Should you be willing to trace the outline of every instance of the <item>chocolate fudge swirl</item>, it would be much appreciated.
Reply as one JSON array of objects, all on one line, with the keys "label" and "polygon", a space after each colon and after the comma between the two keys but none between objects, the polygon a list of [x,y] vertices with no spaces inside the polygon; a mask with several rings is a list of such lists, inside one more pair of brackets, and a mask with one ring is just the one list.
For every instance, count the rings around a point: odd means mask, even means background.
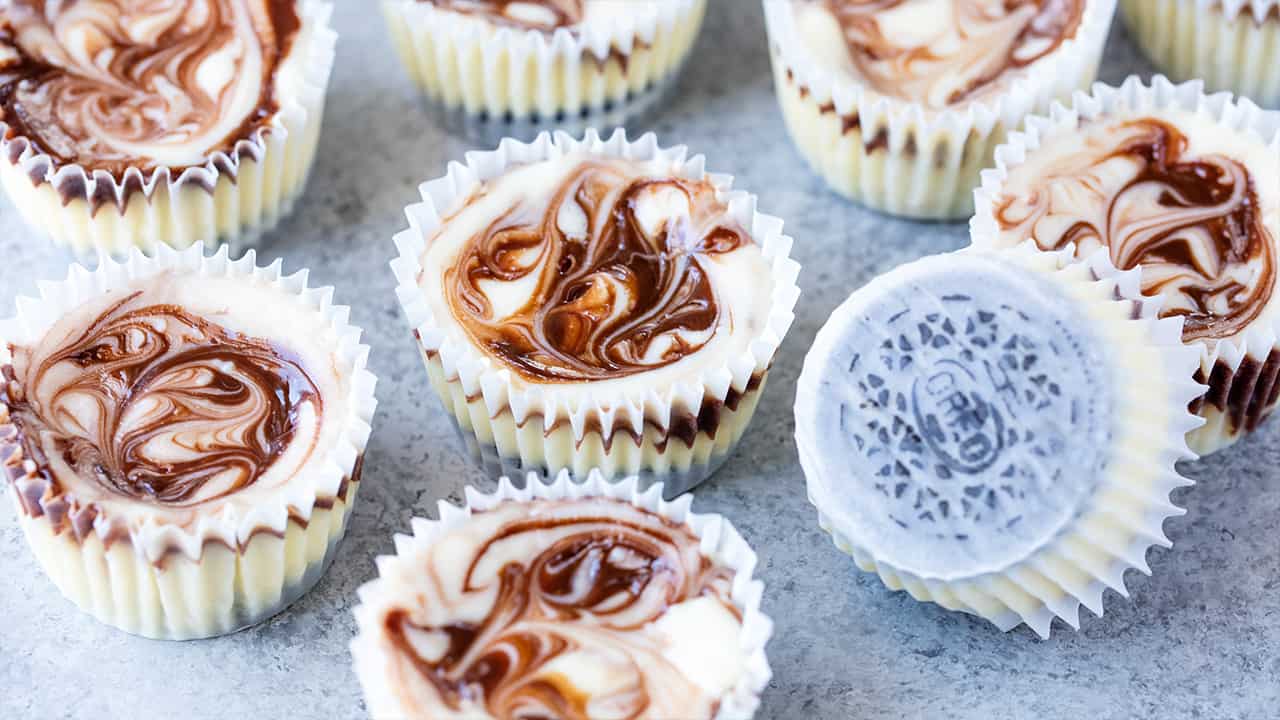
[{"label": "chocolate fudge swirl", "polygon": [[498,24],[519,28],[550,32],[562,27],[570,27],[578,24],[583,20],[585,0],[420,0],[451,11],[483,16]]},{"label": "chocolate fudge swirl", "polygon": [[318,419],[321,408],[320,394],[304,369],[266,341],[240,336],[172,305],[133,306],[141,293],[136,293],[104,311],[91,326],[33,366],[25,377],[23,399],[13,405],[17,422],[29,437],[39,437],[46,451],[56,452],[79,477],[94,480],[112,493],[171,506],[192,506],[232,494],[256,482],[295,438],[298,414],[304,404],[313,405]]},{"label": "chocolate fudge swirl", "polygon": [[[1270,301],[1276,277],[1274,239],[1264,224],[1251,175],[1243,164],[1220,154],[1186,158],[1187,138],[1174,126],[1152,117],[1119,124],[1119,136],[1109,151],[1050,169],[1031,193],[1002,198],[995,212],[1002,229],[1020,237],[1034,237],[1041,249],[1061,249],[1073,243],[1081,256],[1105,244],[1115,265],[1123,270],[1142,265],[1144,292],[1166,296],[1165,316],[1184,316],[1184,339],[1191,340],[1229,337],[1243,330]],[[1078,198],[1106,209],[1094,220],[1074,206]],[[1120,171],[1127,167],[1124,184],[1109,189],[1105,179]]]},{"label": "chocolate fudge swirl", "polygon": [[273,75],[301,25],[293,0],[13,0],[0,6],[0,119],[9,126],[9,137],[22,136],[60,165],[77,163],[91,170],[105,170],[119,178],[127,168],[184,167],[202,164],[215,152],[231,152],[236,142],[247,139],[277,111]]},{"label": "chocolate fudge swirl", "polygon": [[[733,572],[712,564],[700,554],[698,539],[687,530],[655,517],[652,522],[633,522],[611,517],[586,517],[521,519],[504,524],[500,532],[476,549],[463,580],[460,597],[489,601],[488,611],[481,620],[433,627],[416,624],[407,610],[392,611],[384,618],[385,629],[394,647],[435,690],[442,702],[455,713],[467,702],[480,706],[495,718],[559,718],[565,720],[590,720],[593,702],[610,708],[609,716],[637,718],[650,709],[653,691],[679,696],[688,683],[639,631],[663,615],[671,606],[700,597],[713,597],[738,617],[729,600]],[[558,658],[577,652],[592,652],[593,658],[612,658],[608,668],[625,678],[610,697],[589,697],[552,666]],[[415,639],[435,638],[441,651],[430,657],[420,655]],[[482,566],[497,575],[478,580]]]},{"label": "chocolate fudge swirl", "polygon": [[922,19],[933,27],[918,28],[918,40],[905,44],[899,33],[885,30],[877,14],[909,4],[915,0],[824,0],[830,13],[836,17],[844,33],[850,59],[862,77],[878,92],[939,107],[960,103],[973,97],[1007,71],[1023,68],[1056,50],[1063,42],[1074,37],[1082,18],[1085,0],[950,0],[948,15]]},{"label": "chocolate fudge swirl", "polygon": [[[724,219],[724,209],[710,184],[680,179],[630,179],[607,165],[584,161],[544,207],[520,202],[471,241],[444,278],[450,307],[475,342],[527,378],[543,382],[593,381],[620,377],[662,367],[700,350],[715,332],[721,311],[700,256],[730,252],[751,242],[744,230]],[[669,191],[681,194],[689,202],[690,215],[666,220],[658,228],[647,231],[635,214],[640,197]],[[497,317],[492,300],[493,283],[512,284],[533,281],[528,301],[507,317]],[[560,220],[568,215],[585,219],[582,232],[564,230]]]}]

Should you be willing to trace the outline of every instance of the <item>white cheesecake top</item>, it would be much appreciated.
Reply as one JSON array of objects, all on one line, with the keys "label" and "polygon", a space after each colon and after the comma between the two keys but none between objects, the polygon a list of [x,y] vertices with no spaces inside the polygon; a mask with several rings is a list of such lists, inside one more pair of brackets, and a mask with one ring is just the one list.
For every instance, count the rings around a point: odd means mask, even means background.
[{"label": "white cheesecake top", "polygon": [[1081,257],[1108,246],[1113,263],[1124,270],[1141,265],[1144,292],[1165,296],[1164,314],[1185,317],[1184,338],[1210,341],[1239,335],[1275,301],[1277,242],[1280,237],[1280,161],[1258,136],[1229,130],[1209,119],[1191,112],[1169,110],[1103,117],[1047,138],[1020,163],[1012,167],[993,205],[1003,244],[1013,245],[1032,237],[1045,250],[1074,246]]},{"label": "white cheesecake top", "polygon": [[674,159],[631,160],[574,151],[547,161],[514,166],[458,200],[434,235],[428,239],[418,283],[438,320],[456,325],[475,348],[497,366],[509,370],[513,384],[571,391],[587,382],[594,390],[630,390],[670,385],[725,366],[744,355],[766,329],[771,308],[772,270],[757,243],[732,217],[710,182],[679,177]]},{"label": "white cheesecake top", "polygon": [[341,440],[344,419],[348,415],[350,379],[339,370],[346,365],[334,355],[337,340],[326,316],[302,304],[273,285],[255,279],[205,276],[167,271],[88,300],[57,322],[36,343],[11,346],[12,366],[5,369],[4,397],[27,459],[37,464],[50,489],[41,501],[46,510],[60,494],[70,514],[115,538],[155,524],[190,528],[232,506],[243,511],[281,500],[283,491],[330,460],[328,450]]},{"label": "white cheesecake top", "polygon": [[383,575],[375,642],[383,659],[387,683],[405,717],[455,718],[670,719],[711,718],[744,671],[746,661],[740,650],[741,614],[729,600],[733,572],[701,554],[699,541],[689,528],[619,500],[599,499],[504,502],[445,534],[414,558],[410,569]]},{"label": "white cheesecake top", "polygon": [[1061,47],[1064,42],[1074,37],[1083,17],[1086,0],[792,0],[797,26],[813,58],[839,77],[866,86],[883,95],[920,103],[931,110],[961,105],[998,90]]},{"label": "white cheesecake top", "polygon": [[277,111],[273,78],[301,25],[295,0],[166,0],[144,3],[115,0],[13,0],[0,6],[0,121],[57,161],[121,175],[126,168],[188,167],[203,164],[216,152],[230,152],[237,141],[246,140]]}]

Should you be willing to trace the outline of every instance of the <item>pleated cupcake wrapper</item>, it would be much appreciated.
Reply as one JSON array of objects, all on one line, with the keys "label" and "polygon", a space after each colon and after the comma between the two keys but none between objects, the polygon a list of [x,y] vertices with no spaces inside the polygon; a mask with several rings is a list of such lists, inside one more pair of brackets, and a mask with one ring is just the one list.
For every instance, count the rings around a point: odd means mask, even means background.
[{"label": "pleated cupcake wrapper", "polygon": [[604,108],[586,109],[573,114],[548,118],[504,116],[495,120],[488,115],[471,113],[464,106],[450,107],[429,98],[425,100],[426,109],[432,120],[448,133],[465,138],[478,147],[493,147],[506,137],[529,142],[542,132],[557,130],[577,137],[592,129],[606,131],[615,128],[646,123],[659,115],[662,109],[675,93],[678,83],[678,72],[672,72],[650,84],[643,91],[629,94],[624,102],[618,103],[609,102]]},{"label": "pleated cupcake wrapper", "polygon": [[[1191,379],[1199,354],[1181,343],[1181,319],[1159,319],[1161,300],[1140,295],[1140,271],[1117,272],[1103,251],[1075,263],[1069,253],[1043,253],[1026,244],[998,251],[971,249],[960,252],[994,254],[1062,288],[1091,319],[1119,372],[1114,385],[1119,415],[1129,415],[1129,422],[1117,428],[1116,453],[1088,506],[1072,525],[1047,544],[1001,570],[970,576],[924,577],[895,566],[891,560],[877,557],[858,542],[859,528],[847,526],[839,514],[827,511],[830,501],[814,483],[824,440],[807,436],[798,422],[797,445],[808,482],[808,497],[817,510],[820,525],[863,571],[876,573],[890,590],[905,590],[916,600],[983,617],[1005,632],[1023,623],[1046,638],[1056,617],[1078,630],[1080,605],[1101,617],[1103,592],[1108,588],[1127,598],[1123,574],[1131,568],[1151,574],[1144,555],[1151,546],[1172,547],[1163,530],[1163,520],[1185,513],[1168,498],[1173,489],[1194,484],[1174,470],[1176,461],[1195,457],[1186,444],[1186,434],[1202,422],[1187,410],[1187,405],[1205,390]],[[807,417],[818,398],[808,391],[811,364],[807,359],[796,401],[796,418]],[[812,352],[822,352],[829,344],[820,332]],[[833,313],[833,323],[849,311],[846,304]]]},{"label": "pleated cupcake wrapper", "polygon": [[1122,13],[1130,33],[1159,70],[1178,80],[1202,79],[1211,90],[1235,92],[1267,107],[1280,108],[1280,0],[1122,0]]},{"label": "pleated cupcake wrapper", "polygon": [[563,472],[549,483],[530,473],[520,489],[504,476],[493,494],[485,494],[468,485],[463,508],[439,500],[439,520],[416,517],[411,522],[412,535],[395,535],[396,555],[377,557],[379,577],[358,589],[361,604],[354,610],[359,632],[351,644],[356,672],[363,688],[367,707],[372,717],[403,717],[413,714],[398,704],[399,693],[393,685],[392,659],[379,641],[384,612],[411,603],[416,595],[413,584],[422,578],[422,560],[433,543],[467,523],[474,513],[489,510],[506,502],[569,501],[592,498],[607,498],[625,502],[688,528],[700,539],[702,555],[735,572],[730,599],[742,617],[739,650],[746,660],[743,673],[733,688],[721,698],[717,718],[738,720],[753,717],[759,705],[759,697],[772,676],[764,648],[773,634],[773,622],[760,610],[765,584],[753,576],[759,557],[728,519],[720,515],[693,513],[691,494],[670,502],[663,499],[662,487],[653,485],[642,491],[642,486],[634,477],[612,483],[597,471],[579,483]]},{"label": "pleated cupcake wrapper", "polygon": [[[186,168],[127,169],[118,180],[111,172],[58,162],[20,135],[8,139],[9,126],[0,120],[0,180],[28,224],[81,255],[125,256],[134,246],[150,252],[163,245],[181,249],[200,242],[212,246],[225,241],[237,252],[253,243],[291,210],[307,179],[317,147],[327,85],[334,58],[337,35],[329,26],[332,4],[318,0],[300,0],[298,11],[303,22],[289,55],[277,70],[275,84],[279,110],[247,139],[239,140],[230,152],[215,152],[204,164]],[[94,198],[105,199],[96,208]]]},{"label": "pleated cupcake wrapper", "polygon": [[[673,499],[691,490],[719,470],[727,461],[736,441],[731,439],[717,445],[705,456],[694,456],[686,465],[674,461],[668,468],[648,469],[628,474],[637,478],[643,488],[660,482],[666,499]],[[518,457],[505,457],[494,445],[480,442],[471,431],[463,428],[451,413],[450,419],[460,442],[472,459],[490,477],[505,476],[519,480],[530,473],[545,477],[554,475],[547,467],[540,465],[529,467]],[[572,477],[580,480],[596,470],[606,474],[618,474],[609,469],[592,465],[592,458],[578,457],[574,468],[564,468]],[[616,465],[623,466],[630,464],[623,462]]]},{"label": "pleated cupcake wrapper", "polygon": [[[465,164],[451,163],[445,177],[421,185],[422,202],[406,208],[410,228],[394,236],[399,255],[390,265],[398,281],[397,294],[410,325],[415,330],[437,393],[466,433],[474,434],[481,445],[494,445],[493,422],[509,413],[520,430],[538,414],[544,422],[536,440],[521,432],[515,448],[502,441],[496,451],[529,470],[542,469],[552,474],[569,465],[551,466],[542,459],[559,456],[550,431],[566,420],[579,451],[585,438],[597,436],[587,429],[598,423],[606,445],[611,438],[615,443],[595,464],[616,477],[652,470],[660,481],[668,471],[680,472],[686,468],[652,464],[637,451],[628,467],[608,467],[622,452],[616,443],[635,445],[629,434],[609,437],[616,423],[647,438],[646,419],[670,440],[661,456],[686,445],[670,433],[676,413],[697,415],[707,399],[724,403],[732,390],[747,393],[741,403],[757,400],[750,390],[753,376],[763,381],[778,347],[794,319],[793,311],[800,292],[796,282],[800,266],[789,257],[792,239],[782,234],[782,220],[757,212],[755,196],[730,189],[732,177],[706,173],[702,156],[687,157],[687,147],[660,148],[654,135],[648,133],[632,143],[620,129],[604,140],[591,130],[580,141],[562,133],[540,135],[532,144],[505,139],[495,151],[467,153]],[[539,385],[517,381],[511,370],[474,346],[454,317],[436,317],[418,282],[428,239],[443,225],[444,219],[479,183],[502,175],[509,166],[556,158],[575,151],[646,161],[660,158],[674,165],[680,177],[711,182],[732,218],[751,234],[771,268],[772,305],[768,320],[747,351],[725,365],[667,386],[650,385],[632,392],[595,392],[582,385]],[[717,436],[715,455],[727,455],[731,447],[720,450],[725,441]],[[740,421],[744,428],[750,416],[749,411]]]},{"label": "pleated cupcake wrapper", "polygon": [[[970,192],[976,187],[980,170],[988,165],[994,148],[1032,112],[1044,112],[1055,99],[1063,99],[1094,80],[1115,10],[1116,0],[1088,0],[1077,33],[1050,55],[1033,64],[996,93],[955,108],[931,109],[920,103],[887,96],[827,69],[812,53],[806,39],[797,28],[790,0],[763,0],[775,82],[789,133],[803,156],[834,190],[868,207],[895,215],[924,219],[959,219],[972,213]],[[856,118],[858,130],[846,131],[844,118]]]},{"label": "pleated cupcake wrapper", "polygon": [[[976,213],[970,224],[973,245],[992,249],[1003,243],[994,209],[1011,169],[1024,162],[1028,154],[1036,152],[1045,138],[1074,130],[1080,123],[1102,117],[1160,111],[1189,111],[1219,125],[1224,132],[1249,134],[1257,138],[1280,163],[1280,113],[1262,110],[1246,98],[1234,101],[1229,93],[1205,94],[1199,80],[1175,85],[1161,75],[1145,86],[1137,76],[1131,76],[1119,88],[1096,83],[1089,94],[1075,93],[1071,108],[1055,103],[1047,116],[1028,117],[1025,130],[1011,134],[1007,143],[996,150],[995,167],[982,172],[982,184],[975,194]],[[1233,419],[1212,405],[1215,399],[1252,398],[1250,415],[1264,419],[1276,402],[1276,393],[1280,392],[1280,304],[1280,287],[1267,305],[1241,336],[1193,343],[1201,349],[1200,374],[1211,385],[1205,401],[1195,404],[1210,421],[1191,435],[1188,442],[1198,454],[1209,454],[1232,444],[1249,429],[1245,426],[1233,427]],[[1280,216],[1273,215],[1267,222],[1276,242],[1275,251],[1280,258]],[[1263,370],[1258,373],[1236,374],[1247,358]],[[1229,374],[1214,370],[1221,365]]]},{"label": "pleated cupcake wrapper", "polygon": [[[40,283],[40,298],[18,297],[16,317],[0,321],[0,368],[13,362],[7,346],[37,343],[58,320],[87,301],[135,281],[171,271],[197,276],[238,278],[269,284],[279,291],[282,302],[295,302],[325,318],[336,339],[333,349],[350,384],[347,417],[325,418],[344,425],[339,440],[325,450],[326,460],[288,483],[274,503],[257,500],[248,508],[230,500],[217,512],[206,514],[188,528],[148,519],[132,526],[100,510],[88,526],[77,528],[76,516],[85,510],[71,492],[55,496],[41,468],[22,456],[18,427],[0,421],[0,445],[6,436],[13,442],[0,461],[6,468],[28,538],[36,531],[64,544],[61,561],[53,565],[40,558],[61,589],[80,587],[91,593],[92,603],[73,598],[101,620],[142,635],[178,638],[217,634],[239,628],[250,615],[263,619],[284,606],[219,608],[219,621],[205,624],[190,605],[199,599],[196,594],[208,592],[218,573],[235,562],[234,579],[257,578],[280,583],[276,597],[291,601],[319,577],[316,567],[332,558],[330,552],[344,530],[345,514],[354,498],[376,404],[374,375],[366,369],[369,347],[360,343],[361,331],[349,323],[349,307],[333,304],[333,288],[309,288],[306,269],[284,276],[280,260],[262,268],[256,264],[253,250],[234,261],[225,245],[209,256],[200,245],[179,252],[161,245],[152,257],[135,249],[125,262],[106,259],[93,271],[74,264],[64,281]],[[130,608],[128,588],[143,588],[149,583],[160,583],[159,609]],[[259,543],[284,537],[278,552],[247,562],[245,554]],[[29,517],[20,498],[35,499],[43,511],[39,517]],[[209,560],[210,549],[221,546],[232,551]],[[295,526],[306,533],[299,539],[286,533]],[[235,588],[220,588],[229,603]],[[103,548],[113,533],[125,535]],[[296,552],[305,552],[308,560],[300,565]],[[8,411],[0,403],[0,420],[7,419]],[[331,523],[323,538],[324,520]]]},{"label": "pleated cupcake wrapper", "polygon": [[[481,15],[460,13],[417,0],[382,0],[383,11],[399,56],[417,86],[434,103],[489,122],[537,117],[548,126],[583,115],[588,121],[612,118],[619,125],[635,110],[631,103],[653,95],[648,92],[674,77],[691,49],[704,16],[706,0],[659,0],[649,3],[636,3],[633,11],[611,23],[590,23],[574,29],[560,28],[551,33],[492,24]],[[480,133],[482,125],[469,128]]]}]

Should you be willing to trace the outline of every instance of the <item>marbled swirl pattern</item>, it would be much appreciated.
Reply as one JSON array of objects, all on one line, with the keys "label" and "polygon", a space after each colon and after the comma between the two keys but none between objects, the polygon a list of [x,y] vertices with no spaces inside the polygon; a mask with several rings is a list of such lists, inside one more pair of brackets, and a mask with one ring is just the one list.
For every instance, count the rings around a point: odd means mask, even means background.
[{"label": "marbled swirl pattern", "polygon": [[484,17],[495,24],[550,33],[558,28],[575,26],[584,18],[584,4],[591,0],[418,0],[435,5],[446,10]]},{"label": "marbled swirl pattern", "polygon": [[405,605],[387,610],[381,624],[392,655],[392,683],[400,686],[407,717],[461,717],[586,719],[591,718],[705,718],[713,716],[718,697],[698,685],[668,657],[669,645],[658,628],[664,615],[680,605],[696,604],[711,628],[721,621],[736,629],[742,621],[728,599],[733,573],[701,556],[698,539],[687,528],[618,501],[598,500],[584,502],[538,501],[532,505],[509,503],[475,516],[470,523],[438,542],[416,580],[422,584]]},{"label": "marbled swirl pattern", "polygon": [[1074,246],[1081,257],[1106,246],[1117,268],[1142,267],[1144,291],[1165,296],[1164,314],[1185,317],[1184,336],[1188,340],[1230,337],[1242,331],[1270,302],[1276,278],[1275,239],[1264,223],[1252,176],[1242,161],[1219,153],[1196,154],[1189,151],[1189,138],[1173,124],[1155,117],[1105,120],[1084,129],[1081,147],[1056,143],[1013,169],[995,209],[1002,233],[1012,243],[1031,237],[1045,250]]},{"label": "marbled swirl pattern", "polygon": [[83,481],[93,481],[112,494],[146,502],[184,508],[219,499],[253,484],[292,442],[315,444],[315,438],[297,436],[298,416],[305,406],[316,417],[321,416],[322,400],[307,372],[283,351],[262,340],[240,336],[173,305],[147,305],[139,292],[112,305],[92,324],[60,346],[32,356],[21,349],[22,378],[13,378],[6,393],[15,424],[22,430],[30,457],[55,455]]},{"label": "marbled swirl pattern", "polygon": [[300,25],[293,0],[13,0],[0,6],[0,116],[12,135],[23,136],[60,164],[76,164],[121,175],[128,168],[183,167],[204,164],[214,152],[228,152],[275,112],[273,76]]},{"label": "marbled swirl pattern", "polygon": [[844,33],[849,59],[858,75],[878,92],[939,108],[964,102],[984,93],[1001,75],[1027,66],[1048,55],[1076,33],[1083,14],[1085,0],[822,0]]},{"label": "marbled swirl pattern", "polygon": [[711,184],[680,179],[657,179],[633,176],[626,164],[592,161],[581,163],[544,203],[522,198],[472,240],[445,276],[446,291],[452,311],[476,343],[526,377],[541,382],[591,381],[625,376],[665,366],[699,351],[717,330],[721,312],[711,279],[701,264],[704,256],[729,253],[752,243],[746,231],[727,218]]}]

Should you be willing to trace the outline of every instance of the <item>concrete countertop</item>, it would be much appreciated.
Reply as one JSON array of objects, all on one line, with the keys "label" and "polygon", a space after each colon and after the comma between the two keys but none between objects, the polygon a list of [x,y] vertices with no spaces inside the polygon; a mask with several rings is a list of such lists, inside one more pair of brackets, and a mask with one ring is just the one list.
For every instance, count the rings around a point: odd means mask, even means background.
[{"label": "concrete countertop", "polygon": [[[1176,547],[1148,553],[1154,577],[1128,574],[1129,600],[1108,591],[1104,618],[1085,615],[1079,633],[1060,625],[1046,642],[1024,628],[1003,635],[986,622],[917,603],[857,570],[817,527],[794,448],[791,404],[804,353],[833,307],[873,276],[918,256],[959,248],[967,238],[965,224],[921,224],[890,219],[851,205],[827,190],[790,145],[774,97],[758,0],[713,0],[705,27],[669,107],[649,124],[664,144],[684,143],[760,198],[760,209],[785,219],[803,270],[797,319],[779,354],[758,415],[735,457],[696,494],[695,509],[726,514],[756,548],[776,633],[768,651],[775,677],[765,693],[759,718],[1036,718],[1153,717],[1274,718],[1280,710],[1280,481],[1280,427],[1274,420],[1234,449],[1183,468],[1198,484],[1173,496],[1189,513],[1165,525]],[[356,587],[375,576],[374,556],[392,552],[392,533],[406,530],[413,515],[434,516],[437,499],[459,500],[466,483],[494,484],[469,464],[430,388],[393,293],[391,235],[406,224],[401,209],[416,198],[417,183],[437,176],[470,145],[433,127],[396,60],[373,2],[338,0],[334,23],[341,36],[318,161],[308,190],[293,214],[262,242],[263,258],[285,257],[286,269],[311,268],[313,284],[333,284],[371,346],[381,404],[365,467],[365,483],[335,564],[316,588],[289,611],[251,630],[209,641],[174,643],[141,640],[99,624],[62,598],[27,549],[9,501],[0,506],[0,718],[362,718],[366,714],[348,654]],[[11,204],[3,199],[0,212],[0,314],[11,315],[14,296],[34,293],[37,279],[63,277],[68,255],[28,236]],[[1108,82],[1151,71],[1117,22],[1101,76]]]}]

